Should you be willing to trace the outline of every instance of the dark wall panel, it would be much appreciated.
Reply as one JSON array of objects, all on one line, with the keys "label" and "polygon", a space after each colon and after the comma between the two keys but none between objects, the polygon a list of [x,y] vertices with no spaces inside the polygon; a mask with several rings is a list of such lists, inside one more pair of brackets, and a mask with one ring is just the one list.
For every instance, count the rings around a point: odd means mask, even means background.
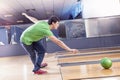
[{"label": "dark wall panel", "polygon": [[[72,48],[83,49],[96,48],[107,47],[120,46],[120,36],[118,35],[114,36],[110,36],[104,37],[106,36],[102,37],[98,37],[90,38],[86,38],[74,39],[64,40],[65,43]],[[51,42],[47,42],[47,51],[50,52],[55,52],[60,50],[64,50],[62,49],[58,46],[55,44]]]},{"label": "dark wall panel", "polygon": [[0,29],[0,42],[4,44],[4,45],[8,44],[8,37],[6,29],[2,28],[4,29]]}]

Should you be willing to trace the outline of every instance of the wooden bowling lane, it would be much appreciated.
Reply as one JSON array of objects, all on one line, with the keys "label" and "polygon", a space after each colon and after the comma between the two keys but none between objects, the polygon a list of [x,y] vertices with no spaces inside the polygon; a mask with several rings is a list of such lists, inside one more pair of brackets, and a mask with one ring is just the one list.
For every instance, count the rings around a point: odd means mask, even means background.
[{"label": "wooden bowling lane", "polygon": [[59,63],[66,63],[77,62],[90,61],[100,60],[104,57],[107,57],[111,59],[120,59],[120,53],[116,53],[118,54],[114,53],[112,54],[103,54],[90,56],[88,55],[89,56],[85,55],[87,56],[82,56],[70,57],[66,58],[68,57],[64,58],[58,58]]},{"label": "wooden bowling lane", "polygon": [[73,66],[61,67],[61,69],[63,80],[120,80],[120,63],[118,62],[114,62],[112,67],[109,69],[103,69],[100,64],[95,64],[87,65]]},{"label": "wooden bowling lane", "polygon": [[[103,68],[99,63],[97,64],[91,64],[77,65],[69,66],[61,67],[61,71],[63,79],[64,80],[109,80],[107,79],[112,80],[120,80],[120,62],[113,62],[113,64],[111,68],[109,69],[103,69]],[[58,58],[58,62],[61,63],[70,63],[81,62],[92,61],[96,61],[100,60],[104,57],[107,57],[113,59],[120,59],[120,54],[119,52],[115,53],[117,52],[110,54],[109,53],[105,54],[102,54],[102,53],[98,55],[91,55],[79,56],[75,56],[71,57],[73,56],[68,57]],[[65,54],[63,55],[61,56],[69,56]],[[72,55],[74,54],[69,54]]]},{"label": "wooden bowling lane", "polygon": [[[79,52],[82,53],[91,53],[95,52],[93,53],[98,52],[109,52],[116,51],[120,51],[120,47],[119,46],[117,47],[112,47],[100,48],[96,48],[84,49],[80,49]],[[62,51],[58,51],[57,53],[56,51],[56,55],[64,55],[62,56],[67,55],[72,55],[71,52]]]}]

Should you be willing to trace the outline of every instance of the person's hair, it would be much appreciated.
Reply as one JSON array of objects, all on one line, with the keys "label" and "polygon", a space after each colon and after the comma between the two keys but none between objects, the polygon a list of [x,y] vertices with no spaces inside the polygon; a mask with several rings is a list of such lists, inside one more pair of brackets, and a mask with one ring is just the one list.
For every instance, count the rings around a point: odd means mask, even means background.
[{"label": "person's hair", "polygon": [[55,23],[60,21],[58,17],[56,16],[51,16],[48,21],[48,24],[51,25],[53,21]]}]

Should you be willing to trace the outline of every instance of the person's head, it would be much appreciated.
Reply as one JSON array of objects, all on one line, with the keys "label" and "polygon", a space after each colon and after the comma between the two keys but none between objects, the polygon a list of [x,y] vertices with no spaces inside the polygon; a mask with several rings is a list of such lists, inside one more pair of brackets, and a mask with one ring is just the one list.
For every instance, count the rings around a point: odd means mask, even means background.
[{"label": "person's head", "polygon": [[51,16],[48,21],[48,25],[49,24],[51,29],[57,29],[59,26],[59,18],[55,16]]}]

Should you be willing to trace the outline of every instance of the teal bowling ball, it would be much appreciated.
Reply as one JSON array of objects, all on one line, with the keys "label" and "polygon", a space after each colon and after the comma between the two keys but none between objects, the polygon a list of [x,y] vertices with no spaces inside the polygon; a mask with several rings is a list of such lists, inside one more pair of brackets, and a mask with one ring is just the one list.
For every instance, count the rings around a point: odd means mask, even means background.
[{"label": "teal bowling ball", "polygon": [[111,68],[112,64],[112,62],[110,58],[104,57],[106,58],[102,58],[100,62],[101,66],[105,69],[107,69]]}]

